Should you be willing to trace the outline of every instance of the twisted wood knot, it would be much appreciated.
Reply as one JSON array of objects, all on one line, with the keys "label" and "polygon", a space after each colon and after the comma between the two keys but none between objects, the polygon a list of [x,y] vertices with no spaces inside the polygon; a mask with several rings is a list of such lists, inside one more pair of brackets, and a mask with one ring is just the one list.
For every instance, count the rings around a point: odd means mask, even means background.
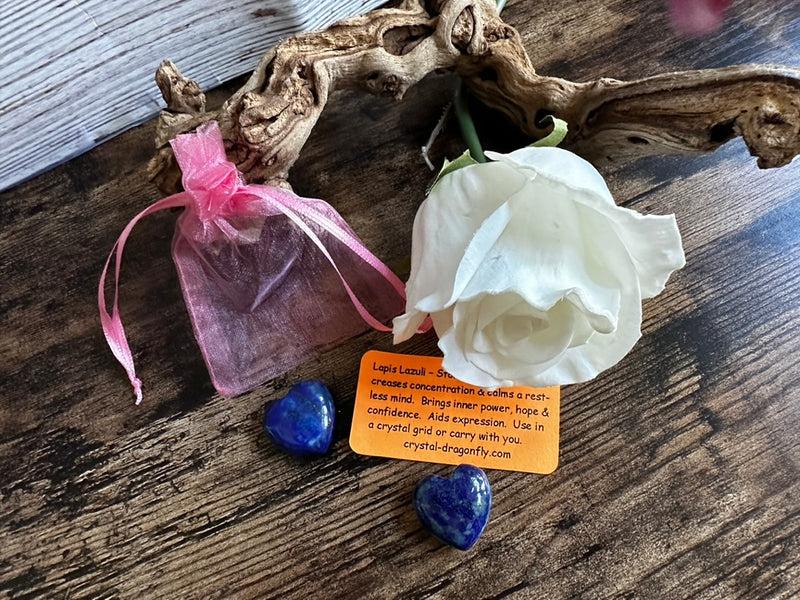
[{"label": "twisted wood knot", "polygon": [[167,109],[173,112],[190,114],[205,112],[206,98],[199,85],[193,80],[184,77],[176,65],[167,60],[162,62],[156,73],[155,81],[167,105]]},{"label": "twisted wood knot", "polygon": [[462,11],[456,19],[454,26],[451,33],[451,41],[454,46],[462,52],[466,52],[475,34],[475,16],[472,7],[468,6]]},{"label": "twisted wood knot", "polygon": [[[800,151],[800,111],[797,106],[788,106],[783,108],[769,98],[760,106],[755,106],[752,111],[743,112],[737,120],[737,125],[751,154],[757,157],[757,163],[760,168],[780,167],[789,164]],[[731,133],[731,138],[736,133]]]},{"label": "twisted wood knot", "polygon": [[407,54],[424,40],[432,35],[435,30],[430,26],[426,24],[413,24],[413,25],[393,27],[384,32],[382,36],[382,43],[384,50],[395,56],[402,56]]},{"label": "twisted wood knot", "polygon": [[298,35],[280,44],[263,58],[248,82],[216,112],[206,112],[205,97],[196,83],[184,77],[173,63],[164,62],[155,77],[169,108],[159,118],[156,140],[159,154],[151,164],[151,172],[162,190],[171,194],[177,178],[168,141],[210,119],[218,119],[229,153],[250,182],[284,182],[334,89],[360,89],[378,95],[402,98],[409,87],[433,72],[454,68],[477,99],[507,115],[521,130],[537,138],[547,132],[541,125],[542,115],[552,114],[569,122],[570,132],[565,144],[576,152],[600,162],[668,152],[706,152],[741,134],[762,168],[786,165],[800,150],[800,70],[786,67],[749,66],[666,74],[630,82],[605,79],[579,84],[537,74],[515,29],[501,20],[493,0],[405,0],[398,8],[386,8],[339,23],[322,32]]}]

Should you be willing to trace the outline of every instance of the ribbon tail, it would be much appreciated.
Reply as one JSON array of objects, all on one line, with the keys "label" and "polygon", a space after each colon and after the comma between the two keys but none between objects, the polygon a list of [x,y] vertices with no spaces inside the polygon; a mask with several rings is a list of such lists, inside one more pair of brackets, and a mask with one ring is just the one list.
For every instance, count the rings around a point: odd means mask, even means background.
[{"label": "ribbon tail", "polygon": [[[406,301],[405,286],[394,272],[364,246],[362,242],[351,233],[326,216],[315,211],[308,211],[303,214],[325,229],[340,241],[389,282],[402,299]],[[355,298],[353,303],[366,322],[379,331],[391,332],[393,329],[378,322],[379,327],[372,324],[377,321]],[[423,334],[432,328],[432,320],[428,316],[416,331]],[[351,299],[355,297],[340,272],[343,283]],[[364,313],[368,314],[370,318],[364,318]]]},{"label": "ribbon tail", "polygon": [[[115,243],[105,263],[98,285],[98,305],[101,323],[105,338],[113,354],[126,371],[134,390],[137,406],[142,400],[142,381],[136,376],[133,358],[118,310],[119,282],[124,246],[134,226],[143,218],[155,212],[166,209],[185,206],[187,202],[187,197],[185,193],[179,193],[168,197],[156,202],[136,215],[126,226]],[[107,273],[113,257],[115,259],[114,270],[114,294],[111,314],[107,308],[105,288]]]},{"label": "ribbon tail", "polygon": [[[362,303],[350,286],[325,245],[300,216],[300,214],[321,227],[341,242],[378,273],[395,289],[400,297],[405,301],[405,287],[401,280],[379,259],[373,254],[351,233],[343,228],[337,223],[300,201],[292,195],[276,190],[270,190],[280,199],[275,202],[280,210],[302,230],[314,243],[320,250],[338,274],[345,290],[362,319],[372,328],[384,332],[393,331],[374,317]],[[255,192],[259,197],[267,197],[255,186],[250,186],[247,191]]]},{"label": "ribbon tail", "polygon": [[370,327],[379,331],[390,332],[391,328],[387,327],[376,318],[366,309],[350,286],[333,258],[322,241],[298,215],[287,206],[281,206],[281,210],[289,218],[310,238],[323,254],[339,276],[342,283],[351,301],[361,317]]}]

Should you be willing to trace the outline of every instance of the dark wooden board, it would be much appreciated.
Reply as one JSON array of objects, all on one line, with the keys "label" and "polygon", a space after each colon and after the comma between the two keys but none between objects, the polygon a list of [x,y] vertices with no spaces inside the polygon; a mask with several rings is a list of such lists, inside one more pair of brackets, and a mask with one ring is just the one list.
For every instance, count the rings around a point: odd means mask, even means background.
[{"label": "dark wooden board", "polygon": [[[560,467],[548,477],[489,470],[495,500],[489,525],[477,545],[467,554],[445,547],[422,530],[409,501],[416,482],[429,473],[448,473],[451,467],[358,456],[346,444],[359,359],[369,349],[436,354],[436,337],[429,333],[394,349],[388,334],[366,333],[233,400],[215,395],[191,330],[169,251],[176,212],[155,214],[135,229],[125,253],[120,306],[145,390],[145,402],[136,408],[126,377],[105,344],[97,316],[96,291],[100,269],[118,234],[133,215],[160,197],[146,179],[145,166],[153,151],[153,123],[147,123],[0,196],[0,598],[658,598],[792,598],[800,596],[800,358],[800,172],[797,164],[761,172],[738,141],[709,156],[652,158],[603,168],[618,203],[648,213],[677,213],[688,261],[661,296],[644,304],[644,337],[627,358],[592,382],[563,388]],[[505,18],[520,30],[539,72],[574,79],[635,78],[670,70],[759,62],[800,65],[800,3],[735,1],[723,31],[706,38],[679,38],[669,30],[663,5],[653,0],[511,2]],[[330,104],[291,176],[298,194],[330,200],[375,253],[402,272],[409,252],[411,223],[431,175],[418,153],[451,93],[452,76],[440,73],[424,80],[400,103],[342,92]],[[260,431],[264,405],[300,380],[313,377],[328,382],[337,400],[338,427],[330,456],[308,462],[274,450]],[[498,116],[477,108],[478,126],[488,148],[509,150],[525,141]],[[450,126],[433,151],[436,161],[461,152],[456,127]],[[217,104],[238,87],[234,81],[211,95]]]}]

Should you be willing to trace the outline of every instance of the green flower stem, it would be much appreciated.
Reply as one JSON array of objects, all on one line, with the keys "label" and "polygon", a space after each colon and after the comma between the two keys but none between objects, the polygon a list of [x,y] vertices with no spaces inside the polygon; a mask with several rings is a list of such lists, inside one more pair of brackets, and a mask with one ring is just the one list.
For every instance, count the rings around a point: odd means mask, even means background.
[{"label": "green flower stem", "polygon": [[[483,163],[487,162],[482,146],[479,140],[476,128],[467,104],[466,92],[463,88],[462,82],[459,78],[454,94],[454,107],[462,137],[472,156],[478,162]],[[506,4],[507,0],[497,0],[497,6],[498,14],[502,11]]]},{"label": "green flower stem", "polygon": [[474,122],[469,111],[462,82],[460,79],[457,83],[454,95],[454,106],[455,112],[459,125],[462,137],[474,159],[481,163],[487,162],[480,142],[478,136]]}]

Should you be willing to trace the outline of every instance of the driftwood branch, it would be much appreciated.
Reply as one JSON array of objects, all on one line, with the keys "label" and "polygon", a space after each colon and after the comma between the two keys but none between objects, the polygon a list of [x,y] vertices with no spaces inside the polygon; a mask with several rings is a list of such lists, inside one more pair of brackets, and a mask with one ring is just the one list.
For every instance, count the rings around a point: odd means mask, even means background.
[{"label": "driftwood branch", "polygon": [[800,69],[768,66],[743,66],[712,70],[671,73],[631,82],[606,79],[581,84],[536,74],[517,31],[502,21],[492,0],[407,0],[397,8],[382,9],[334,25],[325,31],[295,36],[273,49],[263,58],[246,84],[217,111],[207,112],[201,89],[168,61],[160,66],[156,79],[168,106],[158,120],[157,153],[150,165],[152,178],[165,193],[177,191],[181,179],[167,141],[209,119],[219,120],[229,156],[251,182],[288,186],[287,177],[333,90],[348,88],[401,99],[409,88],[435,69],[454,69],[480,101],[505,113],[516,125],[536,139],[548,133],[540,124],[544,115],[552,114],[567,121],[571,129],[565,145],[595,161],[669,152],[708,152],[740,134],[762,168],[783,166],[800,152]]}]

